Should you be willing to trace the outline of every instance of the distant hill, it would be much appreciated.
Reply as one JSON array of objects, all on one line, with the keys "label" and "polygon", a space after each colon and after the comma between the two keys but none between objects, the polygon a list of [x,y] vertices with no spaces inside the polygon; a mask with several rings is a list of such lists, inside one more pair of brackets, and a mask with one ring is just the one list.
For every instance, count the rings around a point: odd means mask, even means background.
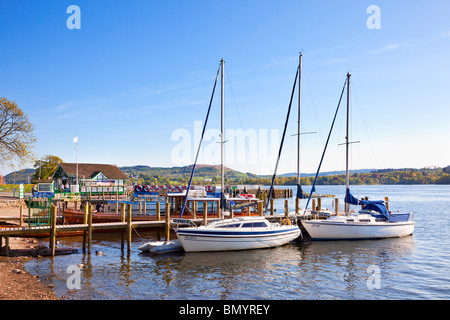
[{"label": "distant hill", "polygon": [[[343,171],[333,171],[323,172],[319,172],[319,176],[329,176],[336,175],[345,174],[345,170],[341,170]],[[351,170],[351,173],[368,173],[376,171],[378,169],[361,169],[357,170]],[[285,174],[278,175],[281,177],[296,177],[297,173],[287,173]],[[315,173],[301,173],[302,178],[303,177],[313,177],[317,174]],[[388,170],[390,169],[385,169]]]},{"label": "distant hill", "polygon": [[[350,177],[350,184],[359,185],[382,184],[450,184],[450,166],[443,168],[434,167],[418,169],[411,168],[395,169],[372,169],[352,170]],[[126,166],[119,168],[133,180],[133,184],[137,180],[138,184],[176,185],[180,184],[187,185],[189,180],[192,169],[192,165],[180,167],[152,167],[144,165],[139,165],[135,166]],[[266,185],[270,184],[272,175],[257,175],[249,172],[245,173],[241,172],[225,167],[225,183],[230,184],[251,184]],[[193,183],[199,185],[204,185],[211,184],[215,185],[220,184],[220,165],[197,165]],[[345,171],[330,171],[319,174],[317,184],[326,185],[339,185],[345,183]],[[32,180],[34,169],[24,169],[9,174],[4,177],[6,184],[14,184],[27,183]],[[278,185],[296,185],[296,173],[287,173],[289,174],[277,175],[275,182]],[[314,180],[315,173],[306,174],[301,173],[301,185],[311,185]]]},{"label": "distant hill", "polygon": [[35,169],[31,168],[27,169],[24,169],[13,172],[8,174],[4,176],[5,184],[26,184],[31,183],[33,175],[35,171]]}]

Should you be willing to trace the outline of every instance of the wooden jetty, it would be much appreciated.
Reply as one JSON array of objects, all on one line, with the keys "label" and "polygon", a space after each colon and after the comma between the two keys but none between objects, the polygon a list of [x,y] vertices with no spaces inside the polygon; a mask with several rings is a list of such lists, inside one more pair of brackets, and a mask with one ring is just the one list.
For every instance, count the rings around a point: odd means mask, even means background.
[{"label": "wooden jetty", "polygon": [[[171,229],[171,203],[165,202],[165,215],[162,217],[158,209],[156,215],[156,220],[136,221],[133,220],[131,204],[127,204],[126,208],[122,205],[120,222],[93,223],[93,208],[91,204],[84,205],[84,213],[82,223],[74,224],[57,224],[57,206],[51,205],[50,224],[45,226],[13,226],[0,228],[0,247],[5,255],[9,255],[9,236],[19,236],[32,237],[38,234],[46,234],[49,238],[49,250],[48,255],[53,256],[58,252],[56,245],[56,237],[71,232],[76,232],[80,235],[83,235],[82,246],[83,253],[91,254],[92,242],[94,232],[105,231],[109,232],[114,231],[121,233],[121,248],[125,251],[125,241],[127,244],[127,253],[131,254],[131,238],[133,230],[141,229],[142,230],[158,230],[158,240],[161,239],[160,231],[164,230],[164,239],[169,241]],[[257,214],[265,217],[270,220],[276,219],[280,221],[289,217],[288,199],[285,199],[284,209],[284,213],[275,215],[274,208],[274,199],[270,199],[270,204],[269,215],[265,214],[262,201],[258,201]],[[325,219],[326,215],[321,215],[321,202],[319,197],[317,203],[313,200],[311,215],[307,217],[296,214],[295,217],[299,222],[299,226],[302,230],[301,219]],[[198,225],[222,218],[208,216],[208,206],[205,204],[206,212],[189,220]],[[335,199],[335,214],[339,215],[339,209],[338,199]],[[298,200],[296,204],[295,212],[299,212]],[[5,239],[5,245],[3,248],[3,239]],[[249,211],[247,215],[251,215]]]}]

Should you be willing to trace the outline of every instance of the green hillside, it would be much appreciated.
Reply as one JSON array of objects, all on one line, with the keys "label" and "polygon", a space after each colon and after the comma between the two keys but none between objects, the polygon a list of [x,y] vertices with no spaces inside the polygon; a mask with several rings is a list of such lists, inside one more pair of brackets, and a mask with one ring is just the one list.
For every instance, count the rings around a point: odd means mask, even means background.
[{"label": "green hillside", "polygon": [[[415,168],[373,170],[369,172],[362,170],[358,172],[352,172],[350,178],[350,184],[356,185],[401,184],[450,184],[450,166],[443,168],[431,168],[413,169]],[[192,166],[176,167],[153,167],[140,165],[138,166],[127,166],[119,168],[125,173],[135,182],[137,177],[138,184],[179,185],[187,185],[191,174]],[[250,173],[242,173],[225,167],[225,184],[248,184],[269,185],[271,181],[272,176],[268,175],[262,176]],[[220,184],[220,166],[202,165],[197,165],[195,174],[193,184],[199,185]],[[4,177],[6,184],[14,184],[27,183],[30,181],[35,169],[25,169],[8,174]],[[345,184],[345,174],[332,174],[325,172],[318,177],[317,184],[322,185],[341,185]],[[296,176],[277,176],[275,183],[278,185],[296,185]],[[314,179],[314,175],[303,174],[301,180],[301,185],[312,185]]]}]

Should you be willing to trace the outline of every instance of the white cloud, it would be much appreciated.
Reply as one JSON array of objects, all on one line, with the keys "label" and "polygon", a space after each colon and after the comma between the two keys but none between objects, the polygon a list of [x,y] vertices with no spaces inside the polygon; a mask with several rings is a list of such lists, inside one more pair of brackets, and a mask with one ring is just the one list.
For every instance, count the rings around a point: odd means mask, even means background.
[{"label": "white cloud", "polygon": [[369,50],[369,54],[378,54],[391,51],[396,50],[402,47],[403,45],[404,44],[400,44],[396,43],[397,44],[390,44],[380,48],[370,51]]}]

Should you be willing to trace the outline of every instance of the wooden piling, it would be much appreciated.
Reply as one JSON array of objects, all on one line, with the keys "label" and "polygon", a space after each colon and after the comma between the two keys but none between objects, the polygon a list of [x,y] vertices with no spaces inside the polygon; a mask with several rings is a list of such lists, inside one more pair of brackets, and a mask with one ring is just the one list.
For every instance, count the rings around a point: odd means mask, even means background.
[{"label": "wooden piling", "polygon": [[339,199],[337,198],[335,198],[335,211],[336,215],[339,215]]},{"label": "wooden piling", "polygon": [[193,217],[195,219],[197,219],[197,203],[196,201],[192,201],[192,205]]},{"label": "wooden piling", "polygon": [[288,201],[286,198],[285,203],[285,216],[287,217],[289,213],[288,205]]},{"label": "wooden piling", "polygon": [[322,208],[321,203],[321,199],[320,196],[317,200],[317,211],[321,211]]},{"label": "wooden piling", "polygon": [[[90,206],[89,202],[86,202],[84,207],[84,211],[83,224],[87,224],[88,218],[89,206]],[[82,252],[85,253],[86,251],[86,247],[87,235],[87,231],[83,231],[83,235]]]},{"label": "wooden piling", "polygon": [[168,241],[170,240],[170,203],[166,202],[165,215],[165,240]]},{"label": "wooden piling", "polygon": [[295,213],[298,214],[299,214],[300,206],[300,199],[298,198],[296,198],[295,203]]},{"label": "wooden piling", "polygon": [[316,209],[316,199],[312,199],[312,210],[315,211],[316,211],[317,207]]},{"label": "wooden piling", "polygon": [[270,200],[270,211],[271,211],[270,215],[273,216],[274,214],[274,200],[272,197]]},{"label": "wooden piling", "polygon": [[55,254],[56,240],[56,228],[57,212],[56,207],[55,205],[51,205],[50,210],[50,232],[49,247],[51,251],[51,256],[54,256]]},{"label": "wooden piling", "polygon": [[389,210],[389,198],[387,197],[385,197],[385,205],[388,212]]},{"label": "wooden piling", "polygon": [[203,204],[203,220],[204,224],[207,224],[207,219],[208,209],[208,205],[207,201],[204,201]]},{"label": "wooden piling", "polygon": [[[156,201],[156,213],[157,221],[160,221],[161,220],[160,211],[160,202],[158,201]],[[161,231],[159,227],[157,229],[157,240],[160,241],[161,241]]]},{"label": "wooden piling", "polygon": [[133,205],[129,204],[127,206],[127,251],[129,255],[131,253],[131,249],[132,231],[132,224],[131,226],[132,220],[132,215],[131,217],[132,211],[132,206]]},{"label": "wooden piling", "polygon": [[23,225],[23,205],[20,205],[20,227],[24,226]]},{"label": "wooden piling", "polygon": [[[123,201],[121,204],[121,221],[122,223],[125,222],[126,212],[126,205]],[[121,250],[123,251],[125,247],[125,230],[121,230]]]},{"label": "wooden piling", "polygon": [[93,207],[90,203],[88,206],[89,207],[88,214],[87,225],[88,223],[87,240],[87,253],[91,255],[92,239],[93,232],[92,227],[92,223]]},{"label": "wooden piling", "polygon": [[259,216],[263,216],[264,215],[263,212],[263,205],[262,201],[260,201],[257,203]]}]

